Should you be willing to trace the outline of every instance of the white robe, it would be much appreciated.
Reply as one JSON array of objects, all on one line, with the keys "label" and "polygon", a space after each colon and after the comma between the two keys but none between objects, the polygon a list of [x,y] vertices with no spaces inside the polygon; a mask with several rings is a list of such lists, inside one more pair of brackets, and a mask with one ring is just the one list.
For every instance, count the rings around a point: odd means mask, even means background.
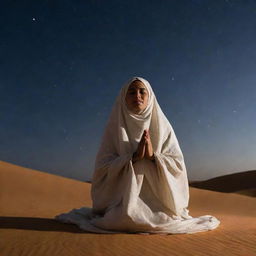
[{"label": "white robe", "polygon": [[[91,193],[93,208],[85,207],[55,216],[55,219],[62,222],[75,224],[85,231],[100,233],[118,233],[122,232],[141,233],[193,233],[215,229],[219,225],[220,221],[212,215],[206,215],[195,218],[189,215],[188,205],[189,201],[189,189],[186,169],[182,152],[172,127],[160,108],[153,91],[148,81],[140,77],[135,77],[123,86],[113,108],[104,133],[96,159],[92,182]],[[139,80],[145,84],[149,94],[148,105],[142,113],[136,114],[130,112],[125,103],[125,96],[129,86],[135,80]],[[155,158],[155,162],[145,159],[132,163],[132,155],[136,150],[144,129],[149,129]]]}]

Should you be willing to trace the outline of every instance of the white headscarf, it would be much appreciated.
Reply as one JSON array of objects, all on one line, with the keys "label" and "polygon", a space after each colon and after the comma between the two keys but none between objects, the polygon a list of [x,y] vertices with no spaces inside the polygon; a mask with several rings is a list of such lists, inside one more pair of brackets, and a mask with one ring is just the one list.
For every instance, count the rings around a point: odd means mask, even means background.
[{"label": "white headscarf", "polygon": [[[166,205],[170,208],[177,214],[181,213],[188,204],[189,196],[188,182],[185,164],[181,150],[173,129],[171,125],[160,108],[154,93],[148,81],[141,77],[133,77],[122,87],[114,105],[106,127],[96,159],[95,164],[95,168],[92,181],[92,197],[95,207],[99,201],[100,193],[97,193],[97,189],[103,181],[104,177],[113,175],[121,170],[118,170],[131,159],[132,155],[136,150],[139,142],[143,133],[144,129],[149,129],[150,136],[154,153],[158,167],[163,171],[166,178],[166,189],[168,194],[166,197]],[[125,99],[127,91],[131,83],[136,80],[142,81],[149,93],[148,104],[142,113],[138,114],[131,113],[128,109],[126,105]],[[111,171],[107,168],[110,166],[113,168]]]},{"label": "white headscarf", "polygon": [[[114,105],[104,133],[103,139],[96,160],[96,165],[102,159],[104,154],[108,153],[120,155],[129,153],[132,154],[137,148],[137,146],[145,129],[149,129],[152,145],[155,152],[161,152],[164,142],[172,131],[172,139],[176,142],[169,150],[175,153],[179,147],[178,142],[171,125],[160,108],[152,88],[147,80],[141,77],[133,77],[122,87]],[[141,114],[134,114],[127,108],[125,100],[127,91],[131,83],[136,80],[141,81],[147,89],[149,94],[147,106]],[[179,155],[181,152],[179,149]]]}]

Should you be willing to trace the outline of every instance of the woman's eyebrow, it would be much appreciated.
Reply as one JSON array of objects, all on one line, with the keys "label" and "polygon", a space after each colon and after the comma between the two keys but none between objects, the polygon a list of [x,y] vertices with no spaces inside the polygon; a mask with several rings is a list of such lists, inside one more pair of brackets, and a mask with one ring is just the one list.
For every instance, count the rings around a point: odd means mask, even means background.
[{"label": "woman's eyebrow", "polygon": [[142,87],[131,87],[127,90],[133,90],[138,88],[139,89],[146,90],[146,88]]}]

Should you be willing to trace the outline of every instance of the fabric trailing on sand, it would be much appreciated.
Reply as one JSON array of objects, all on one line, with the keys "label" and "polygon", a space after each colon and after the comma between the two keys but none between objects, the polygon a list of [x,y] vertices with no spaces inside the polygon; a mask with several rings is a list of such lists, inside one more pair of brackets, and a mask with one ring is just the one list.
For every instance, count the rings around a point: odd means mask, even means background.
[{"label": "fabric trailing on sand", "polygon": [[[162,233],[171,234],[200,232],[215,229],[221,223],[218,219],[210,215],[195,217],[190,216],[188,208],[189,198],[189,188],[186,168],[182,152],[173,129],[171,125],[160,108],[153,91],[148,81],[140,77],[134,77],[126,84],[122,88],[114,105],[106,127],[96,159],[91,189],[91,195],[93,203],[92,208],[84,207],[54,216],[57,221],[76,224],[81,229],[89,232],[100,233]],[[149,94],[148,105],[142,113],[136,114],[130,112],[125,103],[125,97],[128,87],[135,80],[139,80],[145,84]],[[136,150],[144,129],[149,129],[155,158],[154,162],[146,159],[132,163],[132,155]]]}]

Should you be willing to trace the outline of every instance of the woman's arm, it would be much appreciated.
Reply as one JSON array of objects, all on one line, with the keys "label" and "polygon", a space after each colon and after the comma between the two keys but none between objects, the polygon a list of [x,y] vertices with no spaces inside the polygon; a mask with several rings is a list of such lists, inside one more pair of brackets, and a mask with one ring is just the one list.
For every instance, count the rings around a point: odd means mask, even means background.
[{"label": "woman's arm", "polygon": [[177,176],[181,174],[184,170],[186,171],[185,163],[184,162],[184,158],[178,142],[174,132],[170,132],[162,147],[162,148],[161,152],[155,152],[154,154],[157,162],[162,163],[164,163],[168,170],[172,175]]}]

